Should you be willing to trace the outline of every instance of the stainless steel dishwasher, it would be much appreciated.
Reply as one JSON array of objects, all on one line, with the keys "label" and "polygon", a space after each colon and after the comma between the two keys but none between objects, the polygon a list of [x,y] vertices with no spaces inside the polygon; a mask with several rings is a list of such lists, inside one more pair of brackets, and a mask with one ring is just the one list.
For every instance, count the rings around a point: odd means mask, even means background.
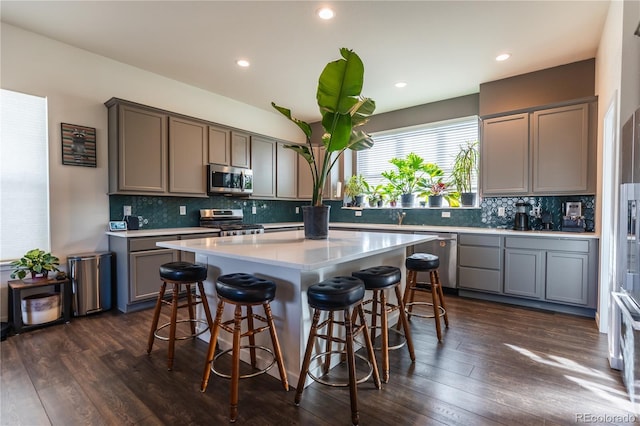
[{"label": "stainless steel dishwasher", "polygon": [[[435,235],[436,239],[409,247],[408,254],[420,252],[433,254],[438,256],[440,261],[440,265],[438,270],[441,283],[443,287],[457,289],[457,233],[451,233],[415,232],[415,234],[426,235]],[[423,282],[429,282],[429,277],[427,272],[418,272],[418,281]]]}]

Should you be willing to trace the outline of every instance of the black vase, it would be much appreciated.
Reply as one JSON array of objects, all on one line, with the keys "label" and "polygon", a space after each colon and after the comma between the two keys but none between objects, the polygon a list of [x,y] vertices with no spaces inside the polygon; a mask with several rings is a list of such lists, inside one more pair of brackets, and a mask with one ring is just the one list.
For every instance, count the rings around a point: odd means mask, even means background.
[{"label": "black vase", "polygon": [[428,197],[429,207],[440,207],[442,206],[442,202],[443,196],[441,195],[429,195]]},{"label": "black vase", "polygon": [[401,201],[402,207],[412,207],[414,202],[414,194],[410,193],[404,193],[406,194],[401,194]]},{"label": "black vase", "polygon": [[330,206],[326,205],[320,206],[302,206],[305,238],[308,239],[327,239],[329,227],[329,218]]},{"label": "black vase", "polygon": [[474,206],[475,204],[476,193],[468,192],[463,192],[459,195],[461,195],[460,201],[462,206]]}]

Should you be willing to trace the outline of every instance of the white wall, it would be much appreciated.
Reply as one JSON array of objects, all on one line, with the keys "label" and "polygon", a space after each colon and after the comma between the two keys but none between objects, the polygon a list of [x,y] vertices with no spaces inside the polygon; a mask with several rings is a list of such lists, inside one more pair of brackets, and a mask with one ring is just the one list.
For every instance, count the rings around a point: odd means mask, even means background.
[{"label": "white wall", "polygon": [[[68,255],[109,249],[104,230],[109,219],[107,137],[107,110],[103,103],[113,96],[289,141],[302,142],[300,130],[277,113],[263,110],[72,47],[7,24],[1,23],[0,84],[2,88],[48,98],[50,162],[51,250],[64,264]],[[97,168],[62,166],[60,127],[61,122],[94,127],[97,133]],[[7,321],[6,284],[9,268],[3,267],[0,276],[0,320]],[[28,214],[28,206],[15,206],[22,209]],[[25,168],[30,165],[25,158]]]}]

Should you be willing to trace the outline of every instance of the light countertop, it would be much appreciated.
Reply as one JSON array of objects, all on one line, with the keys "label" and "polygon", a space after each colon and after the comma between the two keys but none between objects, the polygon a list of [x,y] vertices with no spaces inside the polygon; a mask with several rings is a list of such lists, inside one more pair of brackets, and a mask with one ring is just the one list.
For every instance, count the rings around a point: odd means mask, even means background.
[{"label": "light countertop", "polygon": [[326,240],[309,240],[304,238],[304,231],[296,230],[261,234],[158,242],[156,246],[203,254],[257,263],[273,265],[305,271],[309,271],[367,257],[431,240],[433,236],[412,234],[346,231],[333,230]]},{"label": "light countertop", "polygon": [[152,237],[168,235],[176,235],[195,234],[202,233],[202,234],[219,232],[220,230],[216,228],[192,227],[184,227],[180,228],[172,228],[150,229],[146,229],[122,231],[115,232],[111,231],[106,232],[107,235],[111,236],[127,238],[144,237]]}]

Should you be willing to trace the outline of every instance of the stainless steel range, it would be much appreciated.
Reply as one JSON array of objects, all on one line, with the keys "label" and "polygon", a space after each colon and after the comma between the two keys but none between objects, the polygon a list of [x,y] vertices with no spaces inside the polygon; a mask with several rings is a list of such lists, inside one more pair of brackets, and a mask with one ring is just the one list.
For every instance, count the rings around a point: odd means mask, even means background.
[{"label": "stainless steel range", "polygon": [[257,224],[248,224],[243,222],[243,213],[242,209],[200,209],[200,227],[219,228],[221,232],[220,236],[247,235],[264,233],[264,226]]}]

